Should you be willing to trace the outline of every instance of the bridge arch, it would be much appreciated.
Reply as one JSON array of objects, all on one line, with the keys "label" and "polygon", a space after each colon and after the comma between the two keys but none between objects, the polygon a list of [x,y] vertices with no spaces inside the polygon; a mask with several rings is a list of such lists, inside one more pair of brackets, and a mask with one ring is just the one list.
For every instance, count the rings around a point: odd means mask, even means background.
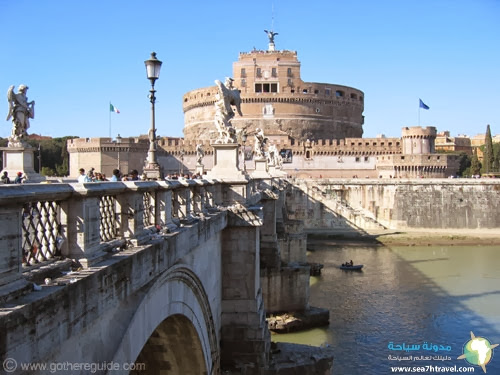
[{"label": "bridge arch", "polygon": [[[177,265],[167,270],[164,274],[160,275],[149,289],[136,310],[132,318],[115,355],[113,361],[117,363],[128,363],[135,362],[139,370],[142,362],[146,365],[144,371],[138,371],[142,374],[159,373],[160,368],[174,374],[206,374],[211,375],[219,373],[220,354],[218,350],[218,344],[217,331],[207,295],[200,280],[195,273],[184,265]],[[124,374],[130,373],[123,370]]]}]

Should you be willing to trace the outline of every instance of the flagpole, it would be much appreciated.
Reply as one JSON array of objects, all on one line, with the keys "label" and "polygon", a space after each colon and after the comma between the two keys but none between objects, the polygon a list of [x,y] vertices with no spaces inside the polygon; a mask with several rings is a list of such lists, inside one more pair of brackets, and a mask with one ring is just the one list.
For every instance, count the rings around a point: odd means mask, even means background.
[{"label": "flagpole", "polygon": [[109,111],[109,137],[112,138],[111,129],[111,102],[109,102],[108,113]]},{"label": "flagpole", "polygon": [[418,115],[418,125],[420,128],[420,106],[419,104]]}]

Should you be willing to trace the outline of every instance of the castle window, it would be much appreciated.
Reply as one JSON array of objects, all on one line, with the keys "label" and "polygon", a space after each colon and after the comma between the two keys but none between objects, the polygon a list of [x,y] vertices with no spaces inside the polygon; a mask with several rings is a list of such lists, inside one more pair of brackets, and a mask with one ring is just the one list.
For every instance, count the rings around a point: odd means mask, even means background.
[{"label": "castle window", "polygon": [[272,72],[271,73],[272,77],[277,77],[277,70],[276,68],[272,68]]},{"label": "castle window", "polygon": [[388,142],[388,146],[392,146],[392,142]]},{"label": "castle window", "polygon": [[246,78],[246,70],[245,68],[241,68],[241,78]]},{"label": "castle window", "polygon": [[293,69],[289,68],[287,70],[287,77],[293,77],[292,70]]},{"label": "castle window", "polygon": [[360,101],[363,101],[363,97],[361,95],[359,98]]},{"label": "castle window", "polygon": [[365,156],[364,159],[365,162],[368,162],[369,161],[369,157],[367,156]]},{"label": "castle window", "polygon": [[244,87],[246,86],[246,79],[241,79],[241,86]]},{"label": "castle window", "polygon": [[263,92],[267,93],[270,92],[270,85],[269,83],[265,83],[261,86],[263,87]]},{"label": "castle window", "polygon": [[293,83],[292,79],[289,78],[288,81],[288,86],[293,87]]},{"label": "castle window", "polygon": [[343,91],[337,90],[336,93],[336,97],[342,97],[344,96],[344,92]]},{"label": "castle window", "polygon": [[320,108],[316,108],[316,113],[320,113]]},{"label": "castle window", "polygon": [[260,78],[261,76],[262,78],[262,73],[261,68],[257,68],[256,71],[256,76]]},{"label": "castle window", "polygon": [[356,94],[352,93],[351,93],[350,97],[352,98],[350,99],[357,99],[357,98]]},{"label": "castle window", "polygon": [[255,92],[258,93],[262,92],[262,84],[260,83],[256,83],[255,86]]},{"label": "castle window", "polygon": [[302,91],[305,95],[306,93],[307,95],[308,91],[307,89],[303,89],[303,91]]},{"label": "castle window", "polygon": [[326,88],[325,91],[325,95],[329,95],[327,96],[331,95],[331,90],[328,88]]},{"label": "castle window", "polygon": [[360,162],[360,158],[358,157],[356,157],[355,160],[355,162]]},{"label": "castle window", "polygon": [[276,93],[278,92],[278,84],[276,83],[271,83],[271,92]]},{"label": "castle window", "polygon": [[319,92],[319,90],[315,89],[314,92],[314,94],[318,94]]}]

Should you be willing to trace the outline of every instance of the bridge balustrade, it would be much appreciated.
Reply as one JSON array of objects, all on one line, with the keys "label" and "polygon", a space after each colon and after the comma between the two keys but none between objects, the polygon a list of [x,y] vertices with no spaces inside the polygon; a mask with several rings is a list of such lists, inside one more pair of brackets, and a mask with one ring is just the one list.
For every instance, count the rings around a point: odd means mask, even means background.
[{"label": "bridge balustrade", "polygon": [[215,209],[222,204],[223,184],[216,180],[178,181],[113,182],[78,184],[39,184],[5,185],[0,188],[0,285],[6,284],[9,280],[19,278],[23,271],[42,266],[61,258],[70,258],[79,261],[83,266],[87,267],[129,243],[138,245],[152,239],[155,235],[172,231],[211,209]]}]

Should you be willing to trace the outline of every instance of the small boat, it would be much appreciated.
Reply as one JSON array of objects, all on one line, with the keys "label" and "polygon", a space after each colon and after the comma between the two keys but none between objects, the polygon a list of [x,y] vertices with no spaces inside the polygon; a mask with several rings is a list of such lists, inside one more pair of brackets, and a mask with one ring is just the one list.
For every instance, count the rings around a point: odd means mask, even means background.
[{"label": "small boat", "polygon": [[361,265],[346,266],[344,265],[339,266],[340,269],[347,270],[361,270],[363,267],[362,263]]}]

